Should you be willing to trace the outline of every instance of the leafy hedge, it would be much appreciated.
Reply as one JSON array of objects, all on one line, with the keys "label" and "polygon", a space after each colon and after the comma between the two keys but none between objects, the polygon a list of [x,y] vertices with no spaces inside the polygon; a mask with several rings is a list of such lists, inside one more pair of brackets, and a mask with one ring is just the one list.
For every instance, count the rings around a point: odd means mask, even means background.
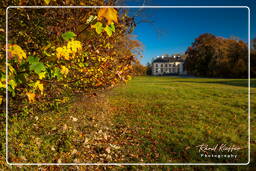
[{"label": "leafy hedge", "polygon": [[[140,42],[133,40],[130,35],[135,25],[134,20],[127,15],[127,11],[123,9],[107,8],[85,8],[73,9],[69,8],[65,9],[39,9],[17,8],[11,8],[7,11],[9,16],[8,35],[9,40],[7,50],[8,48],[8,88],[10,105],[17,109],[21,106],[27,105],[30,103],[51,101],[56,99],[65,101],[62,95],[65,91],[69,91],[73,92],[80,91],[111,87],[121,82],[125,82],[131,79],[132,65],[136,60],[135,56],[140,54],[141,48]],[[89,2],[80,0],[76,1],[65,1],[61,2],[49,1],[28,2],[24,1],[3,1],[2,4],[5,8],[9,5],[64,5],[94,5],[114,5],[116,1],[109,1],[108,4],[104,4],[104,0],[97,0],[93,2]],[[1,44],[0,93],[0,103],[4,103],[6,74],[5,71],[5,51],[4,44]],[[4,22],[5,13],[1,9],[0,18]],[[1,25],[1,30],[4,31],[4,25]],[[5,37],[1,36],[3,42]]]}]

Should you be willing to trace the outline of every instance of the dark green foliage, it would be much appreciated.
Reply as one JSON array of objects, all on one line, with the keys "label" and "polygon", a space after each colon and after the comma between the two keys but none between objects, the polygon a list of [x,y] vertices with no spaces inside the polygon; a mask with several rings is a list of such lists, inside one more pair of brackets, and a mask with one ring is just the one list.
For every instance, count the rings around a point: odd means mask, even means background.
[{"label": "dark green foliage", "polygon": [[250,71],[251,77],[256,77],[256,39],[255,37],[252,41],[252,46],[250,56],[250,68],[251,66]]},{"label": "dark green foliage", "polygon": [[148,75],[152,75],[152,67],[151,63],[147,63],[146,70],[146,74]]}]

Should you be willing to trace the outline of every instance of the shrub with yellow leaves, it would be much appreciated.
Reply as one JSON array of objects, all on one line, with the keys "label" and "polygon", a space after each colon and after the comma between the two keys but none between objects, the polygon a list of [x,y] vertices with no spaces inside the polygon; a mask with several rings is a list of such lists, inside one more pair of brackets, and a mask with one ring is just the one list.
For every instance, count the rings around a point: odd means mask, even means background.
[{"label": "shrub with yellow leaves", "polygon": [[[128,34],[132,25],[127,14],[119,13],[119,9],[111,8],[94,9],[90,9],[65,10],[65,12],[54,11],[47,9],[41,9],[46,13],[33,13],[37,15],[30,14],[27,9],[20,11],[14,11],[10,13],[10,17],[20,16],[29,16],[31,27],[27,27],[18,34],[10,26],[10,42],[14,42],[17,44],[12,44],[8,46],[9,57],[8,66],[8,87],[10,101],[17,102],[15,105],[21,105],[20,109],[22,109],[22,105],[28,105],[37,101],[48,103],[53,99],[64,98],[62,97],[63,92],[84,91],[95,90],[98,88],[103,88],[112,87],[121,82],[125,82],[130,79],[132,61],[134,61],[134,49],[140,46],[134,45]],[[0,85],[1,97],[4,97],[5,87],[5,73],[0,70]],[[22,28],[20,22],[11,23],[17,20],[11,20],[10,25],[17,25],[16,29]],[[58,20],[51,18],[53,13],[59,16]],[[22,103],[18,103],[18,99],[25,99]],[[82,14],[81,18],[74,17]],[[68,19],[65,15],[71,16]],[[42,23],[38,24],[39,19]],[[26,19],[21,17],[22,21]],[[41,28],[36,27],[39,24]],[[37,32],[33,31],[37,28]]]}]

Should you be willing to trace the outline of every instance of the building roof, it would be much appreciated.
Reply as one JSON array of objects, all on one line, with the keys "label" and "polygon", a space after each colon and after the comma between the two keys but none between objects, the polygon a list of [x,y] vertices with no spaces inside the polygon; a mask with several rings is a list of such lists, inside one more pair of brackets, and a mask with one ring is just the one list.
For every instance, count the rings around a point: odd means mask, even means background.
[{"label": "building roof", "polygon": [[184,59],[180,58],[182,57],[176,56],[161,56],[163,57],[159,57],[153,60],[153,63],[158,62],[164,62],[162,63],[169,62],[184,62]]}]

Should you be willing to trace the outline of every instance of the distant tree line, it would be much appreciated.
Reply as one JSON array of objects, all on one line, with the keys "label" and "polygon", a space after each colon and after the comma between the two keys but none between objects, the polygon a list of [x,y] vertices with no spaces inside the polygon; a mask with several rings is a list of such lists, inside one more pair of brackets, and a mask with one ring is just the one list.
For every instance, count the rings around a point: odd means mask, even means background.
[{"label": "distant tree line", "polygon": [[147,75],[147,67],[141,64],[139,60],[137,60],[132,64],[133,68],[133,73],[132,71],[133,75],[134,76],[138,76]]},{"label": "distant tree line", "polygon": [[[176,54],[180,56],[185,59],[185,69],[189,75],[211,77],[239,78],[244,78],[248,77],[248,47],[246,43],[236,37],[227,38],[219,37],[208,33],[206,33],[199,36],[186,51],[185,54]],[[250,52],[250,73],[251,77],[256,77],[256,38],[254,38],[251,44],[252,44]],[[147,63],[146,67],[138,63],[137,62],[134,66],[135,75],[152,75],[152,63]]]},{"label": "distant tree line", "polygon": [[[188,73],[189,74],[197,76],[222,77],[248,77],[248,47],[246,43],[240,40],[234,39],[229,39],[217,36],[207,33],[199,36],[186,51],[186,56],[185,67]],[[254,45],[254,50],[252,51],[251,58],[251,62],[252,66],[251,75],[255,75],[256,71],[255,66],[255,54],[256,48]]]}]

